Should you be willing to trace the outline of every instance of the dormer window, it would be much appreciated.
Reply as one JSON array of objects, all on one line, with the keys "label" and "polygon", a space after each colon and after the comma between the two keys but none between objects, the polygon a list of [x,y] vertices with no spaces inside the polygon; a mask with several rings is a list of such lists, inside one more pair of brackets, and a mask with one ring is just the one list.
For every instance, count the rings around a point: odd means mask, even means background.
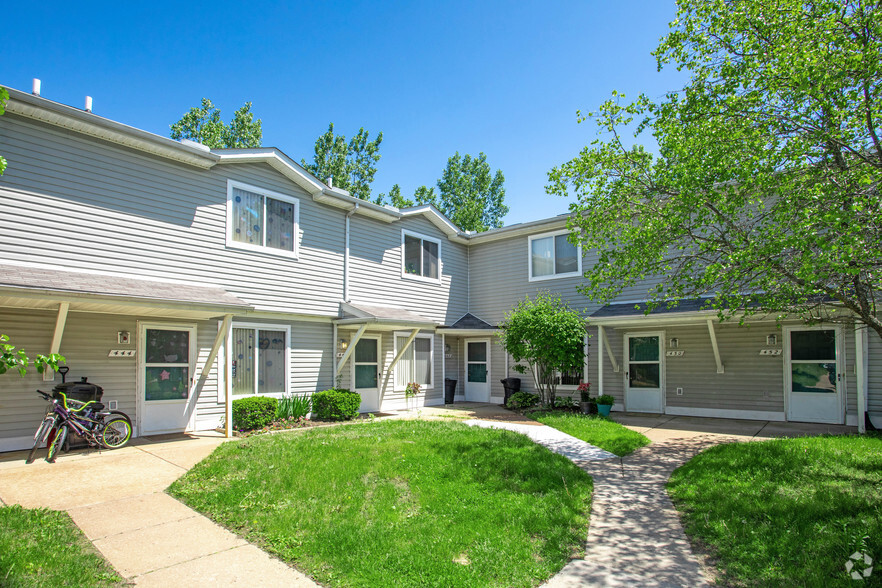
[{"label": "dormer window", "polygon": [[402,247],[403,251],[402,262],[402,276],[408,278],[422,279],[440,282],[441,245],[439,240],[408,231],[402,230]]},{"label": "dormer window", "polygon": [[228,184],[227,228],[227,246],[248,249],[296,257],[297,253],[299,202],[296,198],[230,180]]}]

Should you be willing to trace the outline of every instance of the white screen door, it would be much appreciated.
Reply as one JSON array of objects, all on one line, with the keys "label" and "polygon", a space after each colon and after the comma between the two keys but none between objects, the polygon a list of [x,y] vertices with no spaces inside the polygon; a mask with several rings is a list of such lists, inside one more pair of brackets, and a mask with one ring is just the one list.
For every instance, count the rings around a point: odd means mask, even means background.
[{"label": "white screen door", "polygon": [[786,389],[788,393],[788,420],[794,421],[841,424],[843,416],[841,399],[842,395],[841,371],[838,365],[838,328],[816,328],[814,329],[794,329],[785,331],[785,342],[786,350],[785,373]]},{"label": "white screen door", "polygon": [[466,344],[466,364],[465,401],[489,402],[490,398],[489,340],[468,340]]},{"label": "white screen door", "polygon": [[363,337],[357,341],[353,355],[352,370],[352,380],[354,384],[354,389],[361,397],[360,412],[375,412],[380,410],[379,389],[379,359],[380,339],[375,337]]},{"label": "white screen door", "polygon": [[663,413],[663,387],[662,383],[664,367],[662,362],[661,343],[663,338],[661,333],[641,333],[625,335],[625,356],[627,360],[627,366],[625,386],[625,407],[627,411],[657,413]]},{"label": "white screen door", "polygon": [[169,326],[142,324],[140,330],[140,367],[139,418],[141,435],[183,431],[187,429],[193,412],[190,402],[190,389],[193,383],[196,355],[196,326]]}]

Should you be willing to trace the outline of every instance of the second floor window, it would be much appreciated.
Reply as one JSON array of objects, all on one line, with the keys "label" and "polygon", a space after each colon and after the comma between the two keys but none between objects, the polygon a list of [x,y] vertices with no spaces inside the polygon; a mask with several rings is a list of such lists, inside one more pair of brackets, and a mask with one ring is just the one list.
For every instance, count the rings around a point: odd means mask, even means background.
[{"label": "second floor window", "polygon": [[440,280],[440,241],[414,233],[402,231],[403,245],[403,276],[408,277],[426,278],[432,280]]},{"label": "second floor window", "polygon": [[579,253],[579,248],[568,242],[568,231],[560,231],[550,234],[531,236],[529,240],[529,281],[578,276],[581,275],[581,257]]},{"label": "second floor window", "polygon": [[296,255],[297,251],[296,243],[298,230],[297,226],[299,201],[295,198],[230,181],[228,189],[228,244],[235,247],[264,250],[289,255]]}]

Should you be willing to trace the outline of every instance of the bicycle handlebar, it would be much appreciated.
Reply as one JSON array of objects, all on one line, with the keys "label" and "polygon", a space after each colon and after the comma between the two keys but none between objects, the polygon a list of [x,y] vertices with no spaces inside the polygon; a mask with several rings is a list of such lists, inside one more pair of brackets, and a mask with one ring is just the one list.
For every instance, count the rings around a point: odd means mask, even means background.
[{"label": "bicycle handlebar", "polygon": [[36,392],[43,396],[45,400],[50,401],[54,400],[53,399],[51,395],[38,389]]}]

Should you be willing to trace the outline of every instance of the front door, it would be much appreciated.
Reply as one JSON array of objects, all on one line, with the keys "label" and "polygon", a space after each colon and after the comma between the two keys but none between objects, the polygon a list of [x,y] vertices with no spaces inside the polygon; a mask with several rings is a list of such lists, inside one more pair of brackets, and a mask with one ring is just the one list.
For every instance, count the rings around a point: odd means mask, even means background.
[{"label": "front door", "polygon": [[489,365],[490,355],[489,351],[490,345],[490,340],[466,340],[466,364],[465,401],[490,402],[490,374]]},{"label": "front door", "polygon": [[635,333],[626,335],[624,343],[625,347],[624,352],[627,359],[627,370],[625,374],[625,410],[635,412],[662,413],[664,408],[663,381],[662,343],[663,333]]},{"label": "front door", "polygon": [[361,397],[360,412],[375,412],[380,410],[379,387],[379,359],[380,339],[376,337],[362,337],[356,344],[353,356],[352,378],[355,390]]},{"label": "front door", "polygon": [[788,394],[788,420],[793,421],[839,424],[843,423],[841,370],[839,368],[839,329],[834,327],[805,329],[785,329],[785,383]]},{"label": "front door", "polygon": [[195,367],[196,351],[196,327],[141,324],[140,329],[139,381],[139,412],[140,434],[144,435],[183,431],[187,429],[193,414],[190,395]]}]

